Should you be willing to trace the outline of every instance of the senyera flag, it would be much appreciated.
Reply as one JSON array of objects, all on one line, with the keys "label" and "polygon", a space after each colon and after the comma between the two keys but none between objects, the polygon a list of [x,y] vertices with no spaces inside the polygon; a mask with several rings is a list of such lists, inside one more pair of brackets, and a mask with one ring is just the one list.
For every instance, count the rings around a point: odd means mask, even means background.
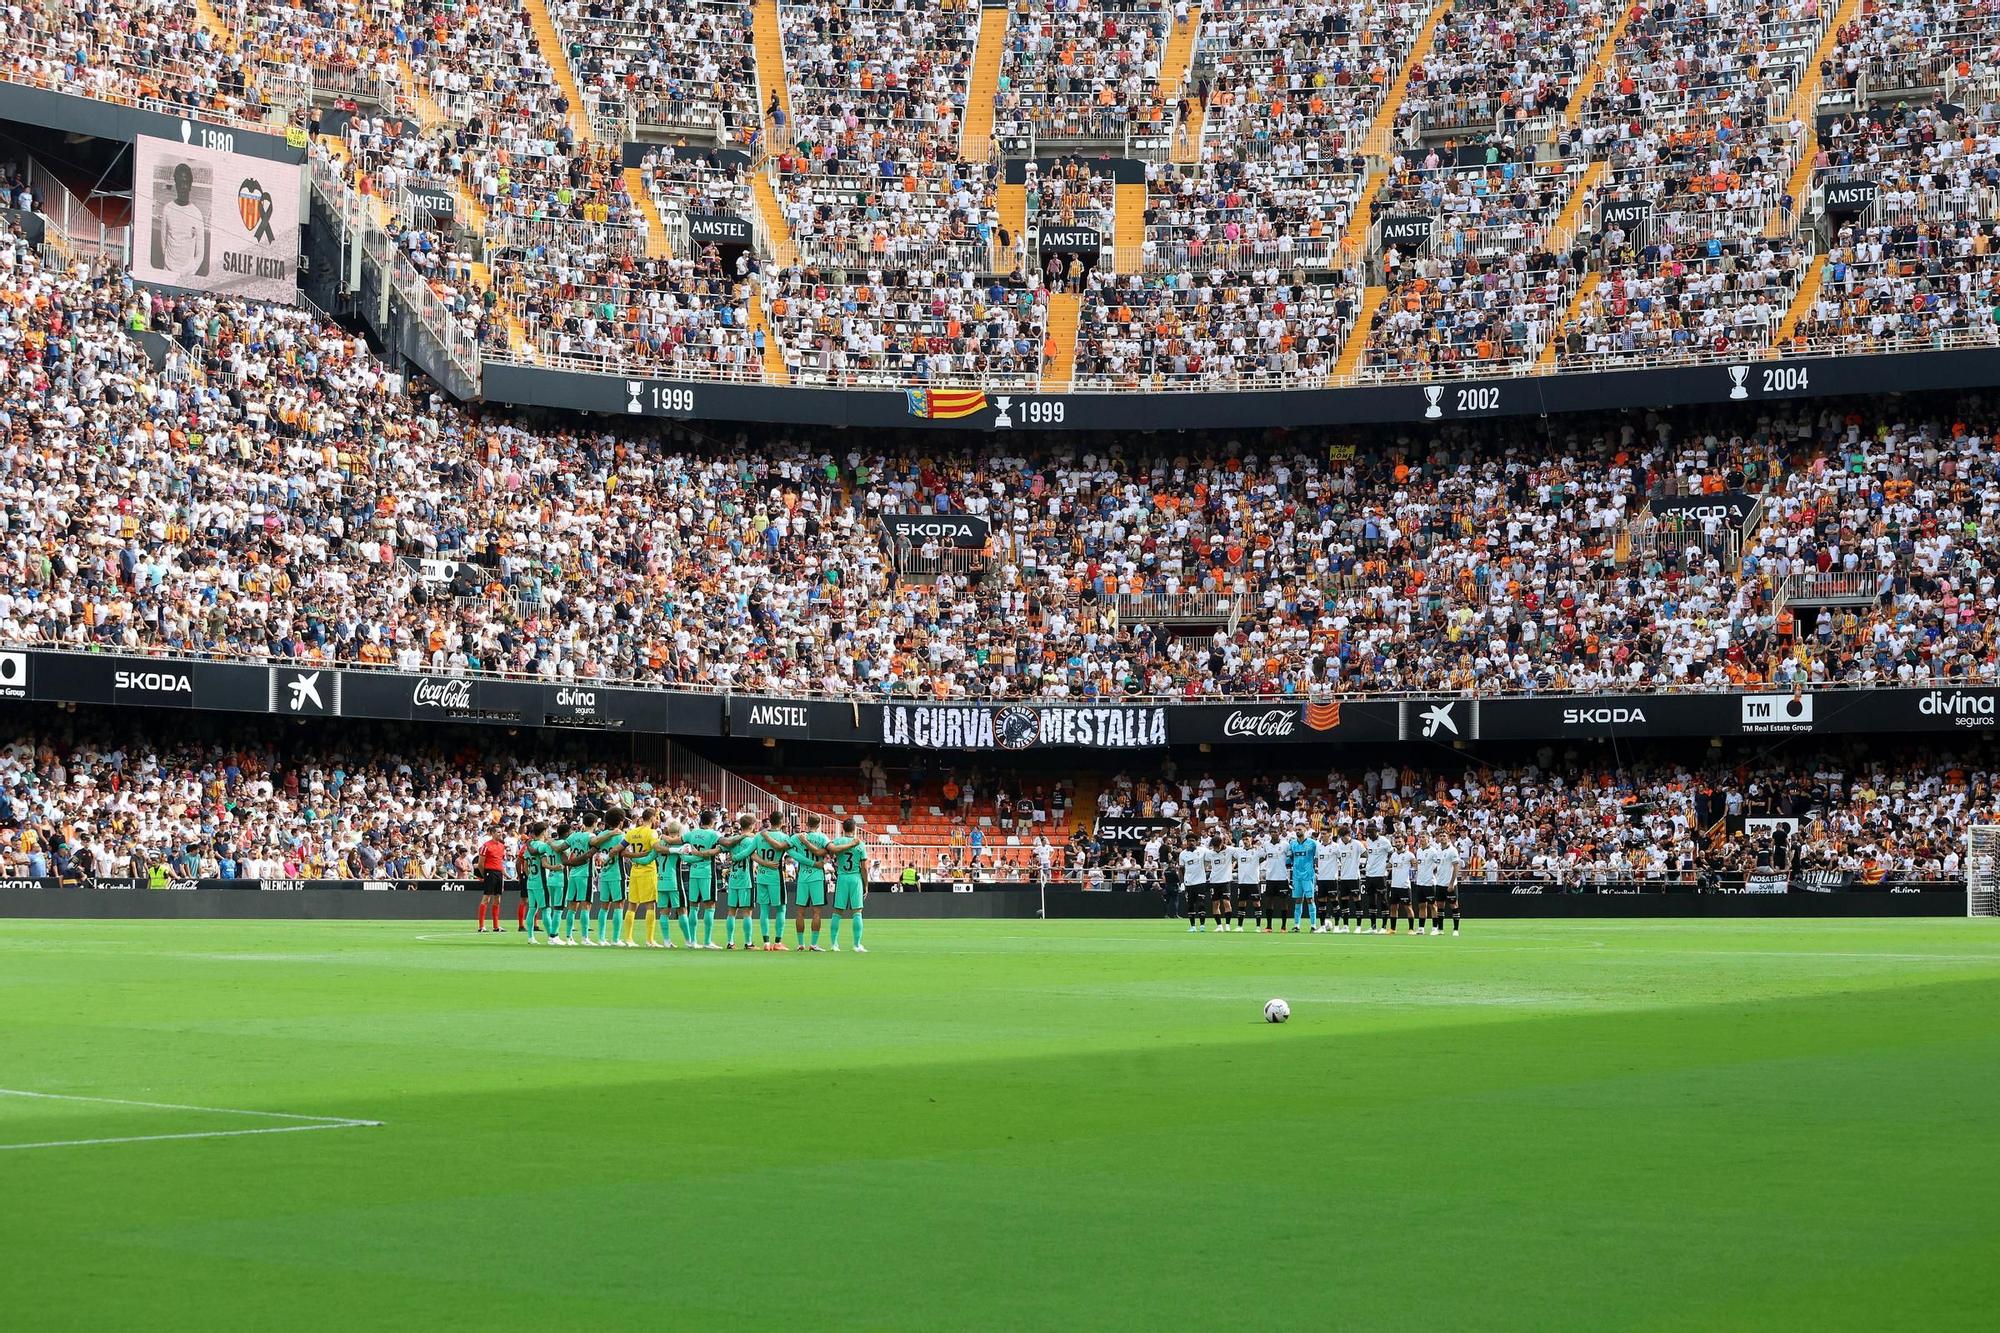
[{"label": "senyera flag", "polygon": [[986,410],[988,400],[982,389],[921,389],[913,388],[906,391],[906,405],[910,415],[926,419],[958,419],[968,417]]}]

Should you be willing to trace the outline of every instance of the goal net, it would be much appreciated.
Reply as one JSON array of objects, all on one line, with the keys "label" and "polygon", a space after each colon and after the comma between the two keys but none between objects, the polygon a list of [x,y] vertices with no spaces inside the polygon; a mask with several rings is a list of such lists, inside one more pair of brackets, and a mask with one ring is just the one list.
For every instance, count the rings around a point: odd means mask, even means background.
[{"label": "goal net", "polygon": [[1992,916],[2000,913],[2000,825],[1982,824],[1973,826],[1969,829],[1966,862],[1968,916]]}]

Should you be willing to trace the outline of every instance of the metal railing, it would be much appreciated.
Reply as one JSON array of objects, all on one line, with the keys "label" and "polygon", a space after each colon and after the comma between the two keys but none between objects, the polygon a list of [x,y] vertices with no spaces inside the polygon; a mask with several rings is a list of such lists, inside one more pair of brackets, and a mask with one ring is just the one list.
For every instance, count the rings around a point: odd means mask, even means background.
[{"label": "metal railing", "polygon": [[1241,600],[1235,594],[1198,592],[1177,594],[1115,594],[1106,599],[1104,604],[1123,624],[1226,624],[1234,621]]},{"label": "metal railing", "polygon": [[[21,648],[86,656],[116,654],[166,661],[195,661],[253,665],[312,666],[375,673],[647,688],[727,698],[736,694],[769,694],[770,688],[677,681],[663,675],[639,676],[610,671],[584,675],[492,669],[408,667],[330,655],[289,658],[269,653],[212,651],[140,643],[92,644],[85,640],[19,634],[0,638],[0,648]],[[1734,694],[1746,688],[1733,682],[1636,682],[1572,687],[1500,685],[1479,690],[1443,686],[1341,691],[1325,697],[1341,701],[1536,698],[1598,699],[1608,694],[1656,696]],[[954,696],[944,702],[1087,704],[1230,704],[1254,701],[1305,702],[1305,692],[1279,690],[1255,693],[1122,693],[1096,697],[995,694]],[[1935,675],[1927,678],[1816,682],[1810,687],[1815,695],[1850,693],[1864,695],[1880,690],[1986,683]],[[785,687],[785,697],[857,704],[938,701],[906,690],[837,691],[816,687]],[[1790,689],[1789,683],[1778,682],[1767,689]]]},{"label": "metal railing", "polygon": [[1874,602],[1887,575],[1875,568],[1791,574],[1784,581],[1783,602],[1790,605],[1865,605]]}]

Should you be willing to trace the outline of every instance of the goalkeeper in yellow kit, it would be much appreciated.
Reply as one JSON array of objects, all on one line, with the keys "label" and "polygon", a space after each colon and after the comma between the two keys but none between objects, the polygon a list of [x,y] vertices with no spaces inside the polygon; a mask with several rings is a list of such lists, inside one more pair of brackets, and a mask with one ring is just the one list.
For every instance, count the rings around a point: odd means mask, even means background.
[{"label": "goalkeeper in yellow kit", "polygon": [[658,834],[650,824],[651,811],[641,808],[635,812],[633,825],[625,831],[621,854],[629,864],[629,883],[621,942],[630,947],[634,942],[636,918],[643,912],[646,924],[646,942],[649,947],[662,948],[668,947],[658,936],[659,846]]}]

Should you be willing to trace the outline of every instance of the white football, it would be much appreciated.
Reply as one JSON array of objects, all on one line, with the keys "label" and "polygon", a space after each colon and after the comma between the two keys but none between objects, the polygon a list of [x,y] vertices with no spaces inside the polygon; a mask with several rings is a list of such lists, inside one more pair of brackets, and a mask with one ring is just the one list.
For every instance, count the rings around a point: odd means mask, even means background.
[{"label": "white football", "polygon": [[1282,1023],[1288,1020],[1291,1012],[1288,1003],[1280,998],[1272,998],[1264,1007],[1264,1017],[1268,1023]]}]

